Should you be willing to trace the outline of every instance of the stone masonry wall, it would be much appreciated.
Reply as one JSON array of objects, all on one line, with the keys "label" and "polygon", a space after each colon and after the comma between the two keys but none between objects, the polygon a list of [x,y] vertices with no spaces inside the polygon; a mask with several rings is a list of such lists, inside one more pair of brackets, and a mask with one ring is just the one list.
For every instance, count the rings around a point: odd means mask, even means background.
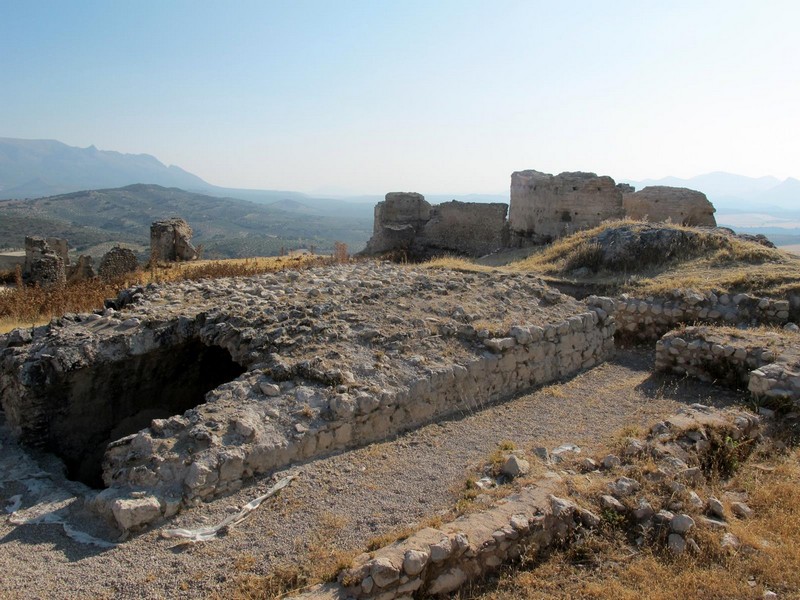
[{"label": "stone masonry wall", "polygon": [[617,187],[613,179],[607,176],[598,176],[594,173],[566,172],[556,176],[532,170],[511,173],[511,183],[509,221],[513,246],[545,243],[572,233],[599,225],[602,221],[623,218],[622,188]]},{"label": "stone masonry wall", "polygon": [[365,253],[373,254],[391,251],[400,251],[413,258],[425,258],[438,254],[452,253],[476,257],[483,256],[508,245],[508,232],[506,218],[508,207],[502,203],[467,203],[456,201],[433,205],[427,202],[421,194],[400,192],[386,194],[386,201],[376,204],[373,237],[369,240]]},{"label": "stone masonry wall", "polygon": [[[559,465],[559,472],[550,469],[517,492],[499,499],[489,508],[462,516],[443,525],[421,529],[407,538],[355,558],[352,565],[339,573],[336,583],[323,584],[292,597],[304,600],[409,600],[416,598],[441,597],[456,591],[466,582],[484,577],[523,555],[529,560],[544,555],[555,544],[569,545],[580,542],[582,536],[572,536],[571,532],[601,527],[603,522],[598,509],[617,514],[620,520],[636,523],[641,546],[662,544],[674,554],[683,554],[687,543],[695,544],[695,521],[686,513],[676,515],[666,510],[656,512],[641,489],[646,479],[640,473],[648,470],[633,467],[646,461],[656,461],[663,488],[683,490],[704,478],[700,467],[713,450],[709,439],[713,434],[741,442],[758,439],[761,431],[759,419],[750,413],[732,410],[721,411],[695,403],[653,426],[645,439],[629,438],[622,458],[610,455],[603,460],[583,459],[582,464]],[[577,492],[570,496],[565,495],[577,479],[588,477],[588,472],[606,481],[609,493],[592,500],[593,495]],[[698,518],[697,527],[726,526],[725,521]],[[631,502],[638,495],[638,503]]]},{"label": "stone masonry wall", "polygon": [[238,489],[246,478],[327,453],[376,441],[449,415],[472,411],[602,362],[614,352],[613,300],[593,297],[581,302],[557,292],[530,274],[465,273],[365,262],[248,278],[176,283],[127,290],[103,314],[75,315],[34,330],[18,330],[0,338],[0,396],[9,426],[17,438],[28,444],[61,443],[71,418],[85,419],[87,407],[96,407],[108,390],[122,390],[110,402],[139,423],[149,410],[163,408],[158,389],[173,383],[164,362],[184,360],[189,367],[204,355],[213,360],[204,369],[213,371],[224,357],[238,365],[207,388],[199,388],[191,408],[172,416],[152,417],[130,435],[99,432],[112,440],[103,458],[102,479],[109,488],[97,495],[97,511],[113,515],[121,528],[135,527],[172,514],[181,507]]},{"label": "stone masonry wall", "polygon": [[700,323],[734,325],[771,325],[782,326],[789,322],[800,322],[800,296],[794,294],[787,299],[776,299],[745,294],[717,294],[713,292],[700,293],[689,289],[676,289],[668,296],[656,298],[652,297],[644,299],[622,295],[617,302],[615,313],[619,337],[640,341],[655,340],[678,325],[684,323]]},{"label": "stone masonry wall", "polygon": [[665,186],[649,186],[635,193],[625,193],[622,198],[626,217],[637,220],[646,220],[652,222],[670,221],[676,224],[688,226],[703,226],[716,227],[716,221],[714,217],[715,208],[702,192],[685,188]]},{"label": "stone masonry wall", "polygon": [[507,206],[502,203],[468,203],[453,201],[431,206],[430,218],[423,227],[415,241],[422,251],[431,254],[452,252],[469,256],[479,257],[488,254],[508,245],[508,228],[506,222]]},{"label": "stone masonry wall", "polygon": [[[600,298],[593,310],[545,327],[513,327],[505,338],[486,338],[483,343],[488,352],[473,361],[438,370],[429,377],[417,379],[395,392],[350,394],[344,391],[327,398],[317,386],[288,387],[277,384],[274,375],[257,377],[246,386],[242,380],[220,387],[218,393],[224,396],[252,387],[258,390],[255,401],[296,405],[324,403],[321,407],[328,416],[310,425],[301,418],[290,427],[293,433],[288,439],[271,433],[258,425],[259,420],[247,406],[250,395],[241,398],[241,415],[231,420],[229,433],[221,432],[228,442],[223,446],[202,442],[211,439],[199,414],[193,413],[155,422],[150,428],[111,445],[106,454],[104,474],[107,484],[132,489],[150,488],[166,507],[163,497],[177,494],[183,503],[190,504],[238,489],[244,477],[272,471],[298,461],[381,440],[400,432],[461,411],[471,411],[600,363],[613,353],[614,320],[609,314],[611,300]],[[220,344],[213,338],[224,332],[209,323],[199,333],[205,344]],[[184,449],[193,446],[189,465]],[[144,466],[154,462],[159,466],[155,471]]]},{"label": "stone masonry wall", "polygon": [[656,343],[656,369],[690,375],[704,381],[715,381],[736,388],[746,388],[757,398],[769,401],[788,400],[800,407],[800,335],[792,332],[777,333],[773,331],[753,330],[744,330],[734,334],[711,327],[689,327],[666,334]]}]

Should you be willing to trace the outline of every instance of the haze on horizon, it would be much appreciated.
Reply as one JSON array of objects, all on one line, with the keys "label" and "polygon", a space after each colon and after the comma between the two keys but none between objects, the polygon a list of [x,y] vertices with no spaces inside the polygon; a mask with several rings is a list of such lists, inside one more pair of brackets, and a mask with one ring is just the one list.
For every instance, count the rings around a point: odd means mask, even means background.
[{"label": "haze on horizon", "polygon": [[153,155],[220,186],[288,190],[329,194],[380,194],[393,190],[423,190],[428,193],[495,193],[507,189],[510,171],[532,168],[544,171],[586,170],[632,180],[725,171],[751,176],[799,176],[797,141],[800,137],[800,81],[795,72],[800,60],[800,3],[788,0],[724,2],[645,2],[639,1],[560,3],[508,0],[485,2],[466,0],[238,2],[230,6],[208,1],[110,3],[97,1],[63,2],[6,3],[0,27],[0,79],[3,83],[0,137],[56,139],[70,145]]}]

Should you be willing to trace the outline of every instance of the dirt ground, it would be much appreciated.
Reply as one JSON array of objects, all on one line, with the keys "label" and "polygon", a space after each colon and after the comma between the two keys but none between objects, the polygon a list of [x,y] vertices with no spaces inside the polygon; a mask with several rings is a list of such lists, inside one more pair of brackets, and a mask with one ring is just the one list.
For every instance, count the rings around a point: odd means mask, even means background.
[{"label": "dirt ground", "polygon": [[[747,396],[688,379],[652,373],[653,353],[650,348],[621,349],[614,360],[569,379],[472,414],[465,414],[409,432],[389,441],[310,462],[250,483],[237,493],[194,508],[123,543],[104,548],[77,542],[66,535],[63,523],[13,525],[6,516],[0,524],[0,596],[4,598],[197,598],[232,596],[240,579],[265,574],[285,563],[303,563],[329,549],[359,552],[372,538],[448,511],[456,503],[468,470],[481,463],[505,439],[526,450],[542,445],[551,449],[563,443],[575,443],[588,453],[597,452],[624,428],[649,425],[675,412],[679,406],[696,402],[718,406],[747,401]],[[103,537],[110,534],[87,520],[74,496],[78,486],[26,462],[25,457],[4,430],[0,430],[0,508],[32,511],[39,505],[43,514],[63,515],[67,528]],[[280,495],[265,502],[250,518],[219,539],[194,546],[179,546],[159,534],[164,528],[212,526],[263,492],[277,479],[289,473],[298,476]]]}]

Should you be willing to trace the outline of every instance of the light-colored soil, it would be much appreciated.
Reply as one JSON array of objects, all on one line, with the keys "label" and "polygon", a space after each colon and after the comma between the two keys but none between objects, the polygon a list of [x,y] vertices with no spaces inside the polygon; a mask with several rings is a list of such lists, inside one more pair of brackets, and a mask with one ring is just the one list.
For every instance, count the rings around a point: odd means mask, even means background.
[{"label": "light-colored soil", "polygon": [[[82,544],[67,537],[59,524],[13,525],[4,520],[0,525],[0,596],[6,598],[194,598],[233,595],[239,578],[267,574],[280,563],[306,561],[323,546],[357,552],[374,537],[449,510],[457,500],[468,470],[485,459],[504,440],[511,440],[520,448],[576,443],[587,451],[596,451],[626,427],[648,425],[674,412],[682,404],[697,402],[719,405],[745,401],[745,396],[691,380],[652,374],[652,350],[621,350],[616,359],[559,385],[552,385],[500,405],[423,428],[387,442],[333,456],[288,470],[299,477],[277,497],[269,500],[226,536],[198,546],[180,547],[159,535],[160,528],[210,526],[265,491],[273,480],[265,477],[245,486],[240,492],[182,513],[172,521],[108,550]],[[8,475],[19,465],[14,444],[4,437],[0,439],[0,506],[6,506],[23,488]],[[70,526],[98,534],[88,523],[73,515]],[[31,507],[35,500],[30,492],[23,494],[21,510]],[[39,473],[31,480],[48,480]]]}]

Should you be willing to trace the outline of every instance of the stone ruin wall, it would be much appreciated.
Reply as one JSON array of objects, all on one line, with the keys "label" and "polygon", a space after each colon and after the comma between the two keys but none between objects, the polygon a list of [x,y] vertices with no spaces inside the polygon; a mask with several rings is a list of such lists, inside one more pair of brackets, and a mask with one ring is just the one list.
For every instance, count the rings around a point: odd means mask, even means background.
[{"label": "stone ruin wall", "polygon": [[800,335],[796,333],[780,333],[769,331],[741,331],[734,334],[721,332],[711,327],[688,327],[664,335],[656,344],[656,366],[658,370],[693,376],[701,380],[717,382],[737,389],[748,389],[755,398],[769,402],[792,402],[796,408],[800,407]]},{"label": "stone ruin wall", "polygon": [[22,273],[24,281],[29,284],[44,287],[65,283],[67,276],[67,270],[69,263],[67,240],[56,238],[44,238],[32,236],[25,236],[25,260]]},{"label": "stone ruin wall", "polygon": [[670,221],[677,224],[693,226],[716,226],[713,207],[704,194],[688,189],[663,186],[649,186],[637,193],[629,184],[616,184],[611,177],[579,172],[565,172],[555,176],[533,170],[513,172],[511,177],[510,208],[500,202],[492,204],[453,202],[436,205],[429,204],[420,193],[391,192],[375,208],[373,235],[363,253],[370,254],[399,251],[412,258],[427,258],[441,252],[479,257],[503,248],[544,244],[584,229],[595,227],[604,221],[625,218],[655,222]]},{"label": "stone ruin wall", "polygon": [[98,271],[99,277],[105,280],[112,280],[123,276],[129,273],[136,271],[138,267],[138,261],[135,253],[130,249],[119,247],[114,247],[105,254],[101,259]]},{"label": "stone ruin wall", "polygon": [[610,219],[621,219],[624,215],[622,200],[622,189],[617,186],[612,178],[591,173],[565,172],[556,176],[532,170],[511,173],[510,211],[509,222],[513,245],[518,246],[546,243],[580,230],[590,228]]},{"label": "stone ruin wall", "polygon": [[477,257],[493,252],[507,245],[508,238],[506,221],[507,207],[504,203],[466,203],[455,200],[437,205],[431,205],[419,193],[394,192],[386,194],[385,201],[376,204],[373,235],[368,243],[364,253],[373,254],[391,251],[401,251],[414,258],[424,258],[439,254],[449,253]]},{"label": "stone ruin wall", "polygon": [[649,341],[656,340],[678,325],[688,323],[702,323],[735,326],[756,326],[760,325],[785,326],[790,323],[800,323],[800,295],[791,295],[785,299],[759,297],[748,294],[718,294],[711,291],[703,293],[685,289],[677,289],[668,296],[656,298],[636,298],[623,294],[617,301],[614,315],[617,323],[618,337],[639,341]]},{"label": "stone ruin wall", "polygon": [[43,287],[88,279],[95,276],[92,257],[87,255],[80,255],[76,264],[70,264],[68,240],[54,237],[44,238],[33,236],[25,236],[25,260],[22,272],[23,278],[26,283]]},{"label": "stone ruin wall", "polygon": [[[352,565],[339,572],[336,582],[322,584],[291,597],[304,600],[410,600],[414,597],[440,597],[458,590],[464,583],[485,577],[524,554],[528,557],[543,557],[557,544],[563,547],[573,545],[576,530],[598,528],[603,518],[595,512],[599,507],[588,502],[580,494],[570,493],[574,478],[582,478],[591,472],[599,478],[608,480],[622,473],[628,474],[608,483],[608,495],[600,496],[600,507],[658,532],[665,548],[676,554],[682,553],[688,540],[693,538],[694,519],[689,530],[681,526],[689,515],[662,511],[657,513],[639,490],[645,479],[633,468],[645,461],[655,461],[665,482],[675,488],[685,489],[704,477],[700,468],[714,451],[708,439],[716,436],[744,443],[759,439],[762,430],[760,420],[750,413],[734,410],[720,410],[696,404],[681,409],[674,415],[654,425],[645,439],[629,438],[621,458],[614,456],[619,467],[603,465],[604,461],[585,458],[580,471],[555,469],[545,459],[546,471],[532,483],[497,501],[489,508],[464,515],[436,527],[426,527],[403,539],[355,558]],[[631,486],[642,501],[634,507],[624,499],[631,494]],[[726,522],[717,520],[713,522],[718,527]]]},{"label": "stone ruin wall", "polygon": [[191,242],[192,230],[188,223],[180,218],[169,219],[153,222],[150,229],[151,260],[168,262],[181,261],[190,261],[198,258],[198,251]]},{"label": "stone ruin wall", "polygon": [[[457,328],[443,324],[431,340],[451,348],[452,355],[436,353],[440,367],[421,369],[407,365],[398,371],[402,378],[388,388],[372,389],[367,381],[357,383],[345,371],[320,371],[313,361],[286,362],[276,355],[264,356],[265,332],[217,309],[198,311],[193,317],[182,312],[167,320],[137,317],[137,303],[122,313],[108,309],[105,315],[78,316],[60,326],[17,331],[0,338],[0,396],[8,423],[19,439],[34,445],[60,444],[73,453],[80,451],[70,423],[84,414],[102,420],[102,409],[82,400],[82,390],[135,405],[146,392],[131,397],[131,383],[124,383],[132,370],[158,382],[158,369],[176,370],[164,361],[182,354],[187,347],[218,350],[243,367],[205,395],[205,402],[180,414],[156,416],[141,425],[146,428],[110,443],[103,459],[102,477],[107,487],[90,502],[97,512],[115,519],[120,528],[136,527],[170,515],[185,506],[239,489],[246,478],[343,449],[377,441],[448,415],[470,411],[601,363],[614,352],[613,301],[594,297],[581,304],[550,290],[542,297],[543,306],[555,301],[556,314],[573,315],[539,326],[521,324],[508,329],[505,337],[487,337],[469,325]],[[159,292],[139,289],[126,294],[129,300],[159,296]],[[191,284],[191,289],[204,290],[207,284]],[[180,286],[176,286],[176,297],[186,297]],[[358,335],[371,339],[369,329]],[[358,352],[374,352],[367,346]]]},{"label": "stone ruin wall", "polygon": [[623,195],[623,204],[626,217],[637,220],[646,220],[652,222],[662,222],[669,221],[676,224],[688,226],[697,226],[716,227],[716,221],[714,217],[715,208],[702,192],[685,188],[662,186],[649,186],[635,193],[631,190]]}]

